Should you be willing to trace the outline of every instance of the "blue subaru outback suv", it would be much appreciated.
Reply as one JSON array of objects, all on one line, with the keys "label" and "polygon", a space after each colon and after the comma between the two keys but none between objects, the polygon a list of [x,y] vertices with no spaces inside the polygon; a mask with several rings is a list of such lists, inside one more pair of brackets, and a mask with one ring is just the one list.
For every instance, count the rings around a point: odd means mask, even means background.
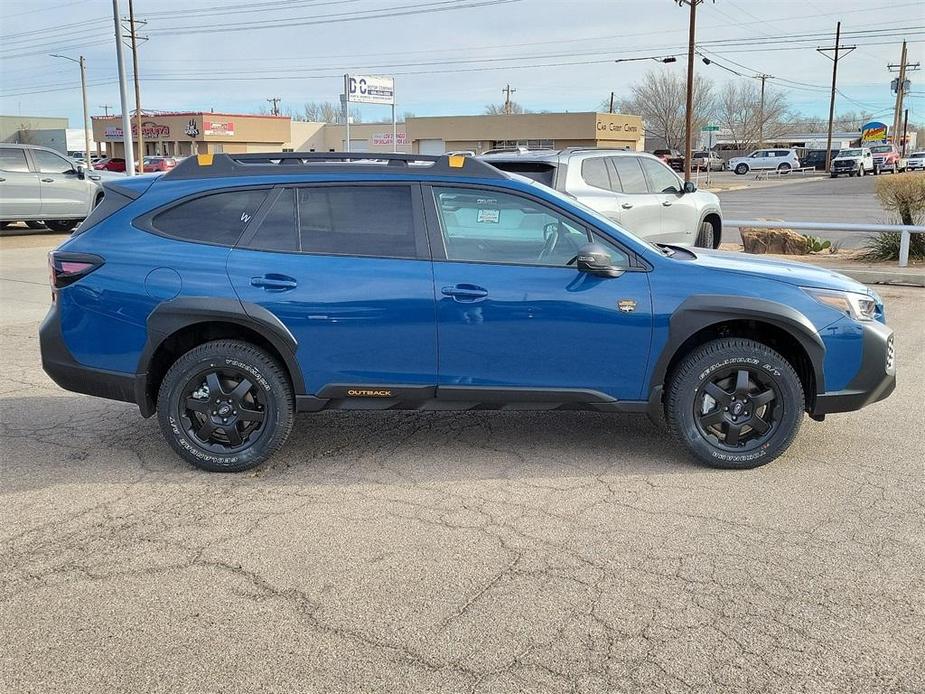
[{"label": "blue subaru outback suv", "polygon": [[737,254],[647,244],[590,209],[551,189],[466,156],[293,153],[277,154],[214,154],[188,158],[168,174],[106,182],[104,201],[49,258],[53,303],[40,331],[43,367],[62,388],[137,404],[143,417],[157,414],[164,436],[183,458],[208,471],[241,471],[264,461],[283,445],[298,413],[333,409],[571,409],[663,415],[672,436],[696,458],[716,467],[747,468],[767,463],[783,452],[797,434],[804,412],[817,419],[886,398],[895,386],[893,339],[877,294],[841,275],[805,265],[760,260]]}]

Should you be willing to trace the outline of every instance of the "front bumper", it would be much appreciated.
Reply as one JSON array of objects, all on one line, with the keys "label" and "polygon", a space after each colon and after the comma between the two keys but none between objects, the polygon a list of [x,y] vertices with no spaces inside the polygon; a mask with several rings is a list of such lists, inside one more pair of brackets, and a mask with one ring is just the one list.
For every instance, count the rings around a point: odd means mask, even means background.
[{"label": "front bumper", "polygon": [[853,172],[859,169],[859,162],[853,161],[841,161],[832,163],[832,172],[844,173]]},{"label": "front bumper", "polygon": [[863,323],[862,354],[861,366],[852,381],[843,390],[817,395],[811,415],[820,415],[857,410],[889,396],[895,388],[896,380],[894,341],[894,332],[885,325],[876,321]]}]

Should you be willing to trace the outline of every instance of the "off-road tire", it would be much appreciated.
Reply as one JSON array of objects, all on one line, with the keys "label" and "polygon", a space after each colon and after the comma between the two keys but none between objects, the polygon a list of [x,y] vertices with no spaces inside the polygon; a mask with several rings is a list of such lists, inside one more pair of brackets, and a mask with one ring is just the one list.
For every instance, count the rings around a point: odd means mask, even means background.
[{"label": "off-road tire", "polygon": [[[670,374],[665,401],[665,417],[669,432],[696,459],[712,467],[731,469],[749,469],[767,464],[785,451],[798,433],[804,410],[804,394],[800,380],[790,363],[777,352],[764,344],[744,338],[721,338],[702,345],[683,358]],[[760,446],[741,454],[735,453],[715,442],[701,432],[695,412],[703,388],[713,375],[731,368],[739,368],[758,374],[770,383],[776,394],[778,413],[765,440],[760,442]]]},{"label": "off-road tire", "polygon": [[[202,344],[183,354],[169,369],[160,386],[157,401],[158,420],[164,437],[179,455],[197,467],[212,472],[240,472],[254,467],[265,461],[283,446],[292,429],[295,412],[295,400],[289,380],[282,366],[264,350],[248,342],[233,340],[218,340]],[[190,379],[211,367],[235,369],[246,372],[255,389],[259,390],[266,403],[263,427],[244,449],[230,454],[223,454],[205,449],[186,429],[182,420],[179,401]]]}]

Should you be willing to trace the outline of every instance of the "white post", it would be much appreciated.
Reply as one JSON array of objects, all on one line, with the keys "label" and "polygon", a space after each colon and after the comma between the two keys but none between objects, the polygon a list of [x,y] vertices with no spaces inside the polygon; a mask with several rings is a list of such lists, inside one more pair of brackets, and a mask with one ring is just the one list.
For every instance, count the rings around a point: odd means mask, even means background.
[{"label": "white post", "polygon": [[396,114],[394,100],[392,106],[392,123],[393,145],[393,152],[396,153],[399,151],[397,141],[397,133]]},{"label": "white post", "polygon": [[90,141],[92,134],[87,101],[86,72],[86,62],[84,57],[80,56],[79,61],[81,80],[82,98],[85,136],[84,140],[85,144],[85,153],[84,170],[92,170],[91,162]]},{"label": "white post", "polygon": [[343,104],[344,108],[345,134],[346,132],[345,151],[349,153],[351,151],[350,140],[350,126],[349,93],[349,75],[345,74],[344,77],[344,100]]},{"label": "white post", "polygon": [[117,60],[122,116],[124,155],[127,176],[135,176],[135,167],[131,129],[131,124],[127,96],[126,79],[121,32],[121,21],[118,0],[113,0],[113,14],[115,33]]},{"label": "white post", "polygon": [[908,229],[901,232],[901,239],[899,257],[899,267],[908,267],[908,261],[911,237],[911,233]]}]

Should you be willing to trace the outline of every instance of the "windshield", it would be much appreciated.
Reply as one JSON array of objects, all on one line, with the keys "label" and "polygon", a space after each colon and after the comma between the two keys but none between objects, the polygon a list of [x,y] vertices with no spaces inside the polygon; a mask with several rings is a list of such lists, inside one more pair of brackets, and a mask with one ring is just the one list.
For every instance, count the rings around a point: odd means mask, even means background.
[{"label": "windshield", "polygon": [[920,159],[925,158],[925,152],[918,152],[920,153],[915,153],[911,155],[911,158],[918,159]]},{"label": "windshield", "polygon": [[872,153],[883,153],[892,151],[892,145],[880,145],[876,146],[869,147]]},{"label": "windshield", "polygon": [[862,149],[846,149],[839,152],[839,157],[857,157],[862,156]]}]

